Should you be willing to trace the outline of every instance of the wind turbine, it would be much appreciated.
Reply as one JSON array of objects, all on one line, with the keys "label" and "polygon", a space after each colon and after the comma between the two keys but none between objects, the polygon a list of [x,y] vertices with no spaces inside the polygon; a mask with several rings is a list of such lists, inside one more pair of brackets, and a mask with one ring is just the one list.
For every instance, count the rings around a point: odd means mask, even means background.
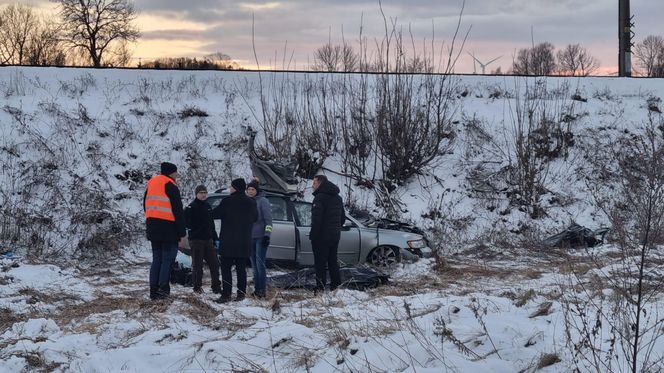
[{"label": "wind turbine", "polygon": [[482,74],[485,74],[485,70],[486,66],[502,57],[502,56],[497,57],[485,63],[483,63],[475,57],[473,53],[468,52],[468,53],[473,59],[474,69],[473,73],[476,74],[476,67],[475,63],[476,61],[478,65],[479,64],[482,70]]}]

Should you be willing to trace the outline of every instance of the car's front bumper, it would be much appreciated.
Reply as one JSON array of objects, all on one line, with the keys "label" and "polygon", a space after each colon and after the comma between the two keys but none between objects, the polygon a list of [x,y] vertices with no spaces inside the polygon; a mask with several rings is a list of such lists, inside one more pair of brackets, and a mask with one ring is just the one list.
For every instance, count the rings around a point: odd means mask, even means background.
[{"label": "car's front bumper", "polygon": [[425,258],[432,257],[433,255],[433,250],[427,246],[428,247],[418,248],[401,248],[402,258],[408,258],[411,256],[415,256],[419,258]]}]

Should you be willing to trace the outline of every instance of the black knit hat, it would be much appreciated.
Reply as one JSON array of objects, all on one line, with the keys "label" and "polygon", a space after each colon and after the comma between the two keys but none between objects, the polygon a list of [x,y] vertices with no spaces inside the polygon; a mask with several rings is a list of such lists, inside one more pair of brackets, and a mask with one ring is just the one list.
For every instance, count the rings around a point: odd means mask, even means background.
[{"label": "black knit hat", "polygon": [[203,191],[207,192],[207,189],[205,185],[198,185],[195,189],[195,194],[199,194],[198,193]]},{"label": "black knit hat", "polygon": [[246,184],[245,180],[241,178],[236,178],[238,179],[234,179],[231,183],[231,186],[237,191],[244,191],[246,188]]},{"label": "black knit hat", "polygon": [[253,188],[258,192],[260,189],[260,187],[258,179],[255,179],[254,177],[254,179],[250,181],[247,185],[247,188]]},{"label": "black knit hat", "polygon": [[176,165],[173,164],[168,162],[162,162],[160,167],[162,176],[163,175],[169,175],[178,171]]}]

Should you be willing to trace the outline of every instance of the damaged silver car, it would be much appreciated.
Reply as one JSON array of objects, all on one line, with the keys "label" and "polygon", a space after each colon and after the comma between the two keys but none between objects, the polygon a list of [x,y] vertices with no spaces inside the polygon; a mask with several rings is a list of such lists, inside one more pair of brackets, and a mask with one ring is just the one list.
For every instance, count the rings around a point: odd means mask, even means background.
[{"label": "damaged silver car", "polygon": [[[423,256],[427,256],[432,252],[424,236],[413,231],[385,229],[392,222],[396,228],[400,223],[383,219],[358,219],[347,213],[347,219],[342,229],[338,250],[338,258],[342,265],[351,265],[367,263],[380,267],[389,267],[400,261],[414,261]],[[314,262],[312,247],[308,236],[310,231],[312,203],[298,200],[293,195],[268,191],[265,198],[270,202],[273,222],[273,229],[269,248],[267,252],[267,259],[273,261],[280,261],[294,263],[304,266],[312,266]],[[219,205],[222,199],[228,196],[227,192],[217,192],[209,194],[207,202],[214,208]]]}]

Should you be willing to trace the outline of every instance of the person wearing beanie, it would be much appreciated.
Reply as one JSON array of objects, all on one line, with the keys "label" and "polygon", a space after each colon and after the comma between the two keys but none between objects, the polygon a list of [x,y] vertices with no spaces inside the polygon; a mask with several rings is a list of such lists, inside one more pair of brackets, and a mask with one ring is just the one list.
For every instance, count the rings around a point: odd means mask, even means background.
[{"label": "person wearing beanie", "polygon": [[160,167],[160,171],[162,175],[170,176],[171,175],[175,173],[177,173],[177,166],[172,163],[166,162],[162,162]]},{"label": "person wearing beanie", "polygon": [[246,188],[246,184],[245,180],[241,178],[238,178],[231,181],[231,187],[238,191],[244,192]]},{"label": "person wearing beanie", "polygon": [[186,233],[182,202],[180,192],[176,184],[177,168],[173,163],[163,162],[160,167],[161,174],[153,177],[148,181],[144,197],[143,203],[146,220],[146,229],[147,239],[151,242],[152,250],[152,261],[149,274],[150,298],[156,300],[168,297],[170,293],[170,276],[171,268],[177,254],[178,247]]},{"label": "person wearing beanie", "polygon": [[255,200],[257,205],[258,216],[257,221],[253,224],[252,235],[252,250],[250,258],[253,271],[254,291],[254,296],[258,298],[265,298],[267,281],[266,278],[266,256],[272,230],[272,221],[271,206],[269,202],[265,197],[265,192],[261,191],[258,179],[253,179],[247,186],[247,195]]},{"label": "person wearing beanie", "polygon": [[232,266],[235,265],[237,281],[237,294],[235,300],[240,301],[245,298],[247,281],[246,268],[250,258],[252,227],[258,216],[256,202],[245,194],[246,184],[243,178],[233,179],[229,188],[230,196],[222,200],[220,204],[215,209],[213,214],[221,220],[221,226],[220,239],[221,243],[220,254],[220,262],[222,281],[222,293],[217,302],[224,303],[231,300],[232,288]]},{"label": "person wearing beanie", "polygon": [[204,185],[200,185],[195,188],[195,197],[191,203],[185,208],[184,212],[189,242],[191,250],[192,264],[192,273],[193,291],[197,293],[202,293],[203,261],[207,263],[211,277],[211,285],[213,293],[217,294],[221,294],[221,283],[219,277],[219,263],[213,242],[218,240],[218,236],[215,228],[211,206],[207,203],[207,189]]}]

